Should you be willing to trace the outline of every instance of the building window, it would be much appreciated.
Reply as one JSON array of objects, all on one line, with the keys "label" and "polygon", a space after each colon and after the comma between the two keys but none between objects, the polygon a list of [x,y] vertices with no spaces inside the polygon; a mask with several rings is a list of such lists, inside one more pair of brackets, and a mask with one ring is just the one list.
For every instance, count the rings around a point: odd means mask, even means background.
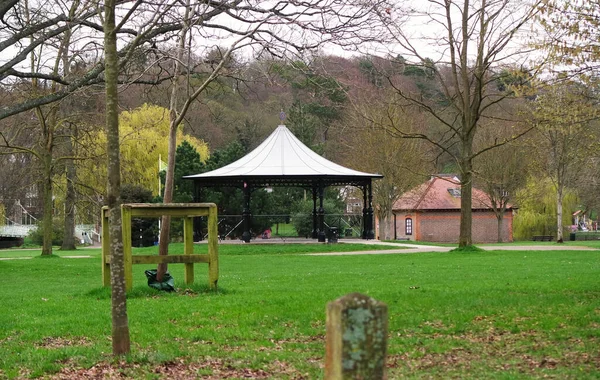
[{"label": "building window", "polygon": [[455,198],[460,198],[461,196],[461,189],[459,188],[447,188],[448,192]]},{"label": "building window", "polygon": [[412,224],[412,218],[406,218],[405,221],[405,235],[412,235],[412,229],[413,231]]}]

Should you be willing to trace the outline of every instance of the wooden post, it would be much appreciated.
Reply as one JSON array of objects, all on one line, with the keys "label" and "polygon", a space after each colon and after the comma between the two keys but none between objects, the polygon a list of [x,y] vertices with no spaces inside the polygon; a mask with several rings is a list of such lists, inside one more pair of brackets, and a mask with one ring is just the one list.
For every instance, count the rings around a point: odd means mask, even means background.
[{"label": "wooden post", "polygon": [[326,346],[325,379],[330,380],[353,379],[386,379],[387,321],[387,305],[370,297],[357,293],[352,293],[327,304],[326,329]]},{"label": "wooden post", "polygon": [[101,233],[102,255],[102,272],[103,286],[107,287],[111,286],[110,273],[110,263],[109,265],[110,257],[109,234],[108,207],[104,206],[101,211],[101,221],[102,229]]},{"label": "wooden post", "polygon": [[132,210],[130,205],[125,204],[121,206],[122,228],[121,226],[122,232],[123,251],[124,263],[124,269],[126,289],[127,291],[131,290],[133,286],[132,271],[132,233],[131,229],[132,225],[131,221],[132,217]]},{"label": "wooden post", "polygon": [[217,208],[214,204],[209,208],[208,225],[208,234],[209,276],[209,287],[212,289],[217,289],[217,285],[219,273],[218,260],[218,233],[217,212]]},{"label": "wooden post", "polygon": [[[184,220],[184,255],[193,255],[193,218],[188,216],[183,218]],[[186,263],[184,273],[184,280],[187,285],[194,284],[194,263]]]}]

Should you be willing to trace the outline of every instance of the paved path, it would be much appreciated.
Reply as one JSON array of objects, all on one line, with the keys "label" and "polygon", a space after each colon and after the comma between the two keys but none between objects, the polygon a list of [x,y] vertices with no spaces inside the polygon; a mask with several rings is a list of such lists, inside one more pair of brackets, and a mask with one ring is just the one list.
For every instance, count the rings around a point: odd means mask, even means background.
[{"label": "paved path", "polygon": [[[345,239],[344,242],[348,243],[374,245],[381,245],[390,246],[390,250],[374,250],[362,251],[315,253],[307,255],[323,256],[358,255],[363,254],[404,254],[428,252],[447,252],[455,248],[453,247],[426,245],[419,245],[406,243],[386,242],[372,240],[352,239]],[[526,251],[551,251],[555,250],[584,251],[598,251],[597,249],[583,246],[557,245],[525,245],[521,246],[509,245],[505,246],[501,245],[495,245],[485,246],[477,246],[485,251],[500,251],[504,250],[513,251],[517,250]],[[396,247],[396,249],[391,248]]]},{"label": "paved path", "polygon": [[[342,243],[389,246],[391,249],[342,252],[335,252],[313,253],[306,255],[319,256],[365,255],[406,254],[432,252],[448,252],[455,247],[428,245],[420,245],[407,243],[393,242],[386,242],[374,240],[352,239],[342,239]],[[516,245],[484,245],[478,247],[487,251],[514,251],[518,250],[523,251],[553,251],[557,250],[580,251],[599,251],[598,249],[582,246],[560,245],[524,245],[520,246]],[[294,238],[285,240],[277,239],[253,240],[257,244],[308,243],[316,244],[314,239],[305,239]],[[33,257],[6,257],[0,259],[0,261],[7,260],[15,260],[32,259]],[[220,244],[246,244],[239,240],[221,241]],[[89,258],[93,256],[80,255],[78,256],[60,256],[64,258]],[[205,240],[196,244],[206,243]]]}]

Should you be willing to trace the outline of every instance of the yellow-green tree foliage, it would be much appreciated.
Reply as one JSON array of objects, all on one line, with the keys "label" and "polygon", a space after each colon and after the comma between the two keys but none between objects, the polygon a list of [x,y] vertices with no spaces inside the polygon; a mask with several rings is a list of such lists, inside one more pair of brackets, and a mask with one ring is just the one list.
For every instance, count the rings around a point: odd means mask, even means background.
[{"label": "yellow-green tree foliage", "polygon": [[600,5],[598,0],[543,0],[537,3],[538,11],[538,20],[549,35],[539,47],[549,52],[551,61],[557,64],[570,66],[577,73],[586,75],[597,70],[600,51],[597,42],[600,38]]},{"label": "yellow-green tree foliage", "polygon": [[1,226],[5,225],[5,218],[6,214],[5,211],[5,207],[4,205],[0,203],[0,226]]},{"label": "yellow-green tree foliage", "polygon": [[[516,194],[516,203],[519,207],[514,217],[513,224],[513,235],[515,240],[529,240],[534,235],[556,235],[556,191],[550,180],[530,177],[528,180],[527,185]],[[572,223],[572,213],[576,210],[578,203],[578,199],[576,195],[573,191],[567,190],[563,200],[563,224],[567,229]]]},{"label": "yellow-green tree foliage", "polygon": [[[120,131],[121,173],[123,183],[137,184],[152,190],[154,194],[158,194],[158,169],[159,156],[166,162],[168,151],[169,114],[168,109],[154,105],[145,104],[131,111],[124,111],[119,115]],[[106,133],[102,130],[92,136],[88,136],[89,141],[83,142],[90,145],[99,159],[84,162],[79,172],[80,178],[86,178],[86,184],[104,194],[107,173],[105,157]],[[177,135],[178,145],[183,141],[188,141],[198,152],[203,162],[209,157],[209,146],[203,141],[188,135],[184,135],[180,125]]]}]

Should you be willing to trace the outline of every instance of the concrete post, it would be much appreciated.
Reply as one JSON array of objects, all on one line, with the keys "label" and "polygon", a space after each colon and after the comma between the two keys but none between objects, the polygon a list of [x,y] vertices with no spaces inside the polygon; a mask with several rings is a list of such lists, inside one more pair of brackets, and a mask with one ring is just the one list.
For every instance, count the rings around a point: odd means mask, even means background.
[{"label": "concrete post", "polygon": [[326,345],[325,380],[357,379],[386,379],[387,321],[387,305],[374,299],[359,293],[352,293],[327,304],[326,329]]}]

